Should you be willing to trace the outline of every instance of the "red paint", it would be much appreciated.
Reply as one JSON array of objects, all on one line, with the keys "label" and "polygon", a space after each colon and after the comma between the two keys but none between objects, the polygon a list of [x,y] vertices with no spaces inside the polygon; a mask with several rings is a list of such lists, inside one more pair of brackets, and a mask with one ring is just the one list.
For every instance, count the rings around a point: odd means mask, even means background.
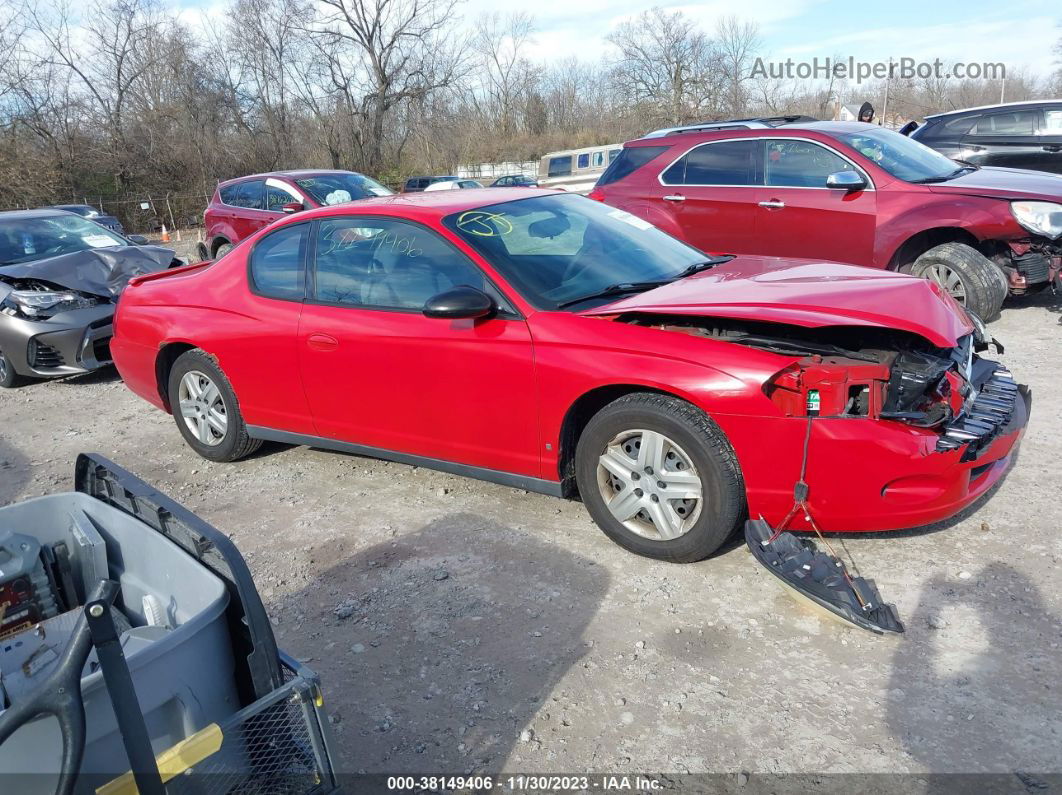
[{"label": "red paint", "polygon": [[[450,241],[490,276],[523,317],[475,320],[433,320],[418,313],[320,305],[262,298],[248,290],[246,259],[261,233],[215,264],[134,280],[119,302],[112,352],[127,386],[165,410],[156,375],[161,349],[173,343],[200,347],[213,355],[232,383],[248,424],[330,438],[558,482],[564,417],[579,398],[598,388],[645,388],[672,393],[700,407],[720,425],[736,451],[746,483],[750,513],[777,523],[791,506],[807,422],[767,389],[798,357],[613,320],[621,312],[722,316],[809,326],[837,325],[903,328],[946,348],[971,329],[953,302],[924,280],[833,264],[740,257],[694,277],[583,313],[536,311],[485,262],[440,224],[447,214],[543,192],[535,189],[491,189],[407,194],[310,211],[282,224],[332,216],[387,215],[416,220]],[[812,509],[825,531],[871,531],[920,525],[949,517],[998,482],[1022,431],[1002,437],[976,462],[960,463],[960,453],[933,453],[937,433],[894,421],[824,416],[831,405],[824,395],[824,415],[815,421],[808,465]],[[805,376],[820,384],[867,383],[880,390],[883,367],[855,361],[847,368],[828,361]]]},{"label": "red paint", "polygon": [[[1018,198],[1057,202],[1062,196],[1062,179],[1058,175],[1009,169],[982,169],[940,184],[916,184],[897,179],[843,141],[823,131],[827,123],[764,129],[740,129],[677,134],[629,142],[626,146],[667,146],[666,150],[637,171],[618,181],[595,187],[593,197],[634,214],[701,249],[745,254],[823,259],[883,269],[894,268],[903,243],[928,230],[962,230],[978,241],[1019,241],[1032,236],[1012,217],[1009,202]],[[700,143],[739,138],[797,138],[821,143],[853,161],[870,176],[874,189],[847,192],[835,189],[764,186],[712,186],[662,185],[657,177],[675,160]],[[859,131],[859,124],[829,123],[839,134]],[[761,202],[785,204],[783,208],[761,206]],[[683,201],[664,199],[681,194]]]}]

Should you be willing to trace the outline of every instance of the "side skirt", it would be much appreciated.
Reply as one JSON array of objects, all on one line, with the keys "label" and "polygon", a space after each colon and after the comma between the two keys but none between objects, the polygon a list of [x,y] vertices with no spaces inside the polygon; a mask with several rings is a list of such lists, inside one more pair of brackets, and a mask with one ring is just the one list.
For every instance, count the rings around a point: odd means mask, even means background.
[{"label": "side skirt", "polygon": [[477,479],[556,497],[563,497],[562,483],[527,476],[378,448],[347,442],[249,425],[246,430],[252,438],[295,445],[303,445],[349,453],[416,466],[420,466],[465,477]]}]

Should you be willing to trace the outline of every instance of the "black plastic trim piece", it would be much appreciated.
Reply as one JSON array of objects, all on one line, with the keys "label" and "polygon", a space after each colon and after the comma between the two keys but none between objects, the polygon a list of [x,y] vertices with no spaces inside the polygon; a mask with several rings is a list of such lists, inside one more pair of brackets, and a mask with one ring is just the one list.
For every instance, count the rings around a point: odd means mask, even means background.
[{"label": "black plastic trim piece", "polygon": [[83,453],[78,456],[75,467],[75,489],[134,517],[151,529],[162,534],[223,580],[229,594],[227,617],[236,666],[235,676],[242,704],[249,704],[278,688],[283,682],[277,646],[269,619],[248,567],[239,551],[227,536],[147,483],[98,454]]},{"label": "black plastic trim piece", "polygon": [[248,425],[247,432],[253,438],[290,444],[311,446],[429,468],[457,475],[496,483],[533,492],[559,497],[563,496],[561,483],[538,478],[405,453],[320,437]]}]

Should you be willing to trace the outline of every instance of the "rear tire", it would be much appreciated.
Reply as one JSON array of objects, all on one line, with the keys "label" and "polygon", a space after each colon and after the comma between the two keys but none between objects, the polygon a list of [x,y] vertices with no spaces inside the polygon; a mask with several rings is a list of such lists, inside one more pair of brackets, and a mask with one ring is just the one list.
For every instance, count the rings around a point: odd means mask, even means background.
[{"label": "rear tire", "polygon": [[245,457],[260,447],[262,441],[249,437],[235,394],[228,380],[212,358],[203,351],[196,349],[184,353],[175,360],[168,379],[168,396],[171,409],[179,430],[191,448],[201,456],[211,461],[230,462]]},{"label": "rear tire", "polygon": [[998,266],[969,245],[955,242],[949,242],[931,248],[918,257],[909,269],[910,273],[935,282],[948,292],[959,302],[986,321],[997,315],[1007,293],[1005,278]]},{"label": "rear tire", "polygon": [[734,451],[723,433],[704,412],[677,397],[652,393],[633,393],[610,403],[591,419],[580,437],[576,452],[576,476],[580,494],[591,516],[606,535],[626,549],[646,557],[682,563],[703,560],[719,548],[738,527],[746,512],[744,484]]},{"label": "rear tire", "polygon": [[2,351],[0,351],[0,388],[12,388],[20,386],[28,382],[30,380],[16,373],[12,364]]}]

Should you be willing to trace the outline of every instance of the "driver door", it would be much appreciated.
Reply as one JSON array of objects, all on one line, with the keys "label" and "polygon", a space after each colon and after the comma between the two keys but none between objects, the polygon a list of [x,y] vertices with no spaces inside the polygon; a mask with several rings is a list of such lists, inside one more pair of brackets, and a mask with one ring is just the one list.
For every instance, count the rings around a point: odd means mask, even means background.
[{"label": "driver door", "polygon": [[[780,257],[807,258],[872,266],[876,226],[876,194],[868,176],[854,164],[834,151],[816,142],[801,139],[769,138],[763,141],[765,197],[757,208],[758,215],[756,224],[765,242],[766,253]],[[867,188],[855,191],[826,188],[826,180],[829,175],[841,171],[856,171],[866,178]]]},{"label": "driver door", "polygon": [[[512,310],[476,265],[450,243],[424,225],[393,218],[343,215],[316,222],[311,295],[302,312],[298,343],[301,375],[318,435],[379,449],[539,477],[537,402],[531,337],[525,321]],[[496,315],[482,319],[433,319],[422,315],[425,300],[457,285],[473,286],[495,296],[501,308]]]}]

